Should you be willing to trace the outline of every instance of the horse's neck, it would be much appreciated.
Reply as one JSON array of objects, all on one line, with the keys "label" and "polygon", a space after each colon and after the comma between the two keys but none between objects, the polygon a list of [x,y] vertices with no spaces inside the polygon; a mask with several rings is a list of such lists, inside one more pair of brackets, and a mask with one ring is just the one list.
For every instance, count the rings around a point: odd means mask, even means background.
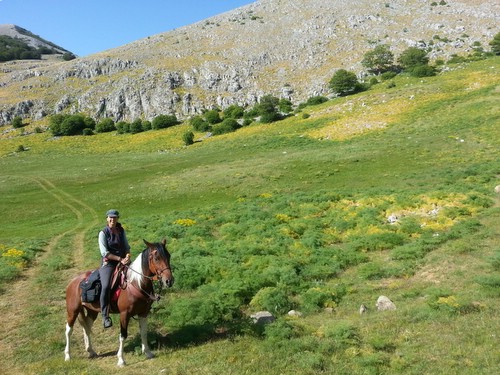
[{"label": "horse's neck", "polygon": [[152,284],[150,277],[153,276],[149,268],[143,270],[143,259],[144,253],[141,253],[130,266],[130,269],[128,274],[129,282],[134,283],[142,288],[145,288]]}]

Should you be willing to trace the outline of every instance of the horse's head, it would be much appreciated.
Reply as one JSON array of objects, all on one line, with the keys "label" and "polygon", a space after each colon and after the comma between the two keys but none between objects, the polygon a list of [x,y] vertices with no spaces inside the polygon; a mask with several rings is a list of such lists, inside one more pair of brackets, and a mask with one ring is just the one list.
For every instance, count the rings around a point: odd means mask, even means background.
[{"label": "horse's head", "polygon": [[165,239],[160,243],[151,243],[145,240],[143,240],[146,245],[149,249],[149,257],[148,261],[150,270],[155,274],[161,282],[163,286],[170,287],[174,284],[174,278],[172,274],[170,263],[170,254],[166,247],[166,241]]}]

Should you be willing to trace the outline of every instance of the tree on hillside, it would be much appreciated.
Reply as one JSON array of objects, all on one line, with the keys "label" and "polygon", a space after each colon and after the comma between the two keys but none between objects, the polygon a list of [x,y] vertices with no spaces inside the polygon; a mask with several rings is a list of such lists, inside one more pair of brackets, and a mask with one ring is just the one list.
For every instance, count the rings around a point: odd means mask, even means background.
[{"label": "tree on hillside", "polygon": [[210,131],[211,129],[211,125],[202,117],[198,115],[199,116],[195,116],[189,120],[189,122],[194,129],[195,130],[199,132],[203,132]]},{"label": "tree on hillside", "polygon": [[261,97],[259,103],[254,106],[256,112],[260,118],[260,123],[269,123],[280,120],[282,117],[278,110],[279,99],[271,95],[266,95]]},{"label": "tree on hillside", "polygon": [[208,110],[208,111],[204,113],[205,120],[210,124],[213,125],[222,122],[222,120],[220,116],[220,111],[216,109],[212,109],[214,110]]},{"label": "tree on hillside", "polygon": [[361,91],[361,85],[356,77],[355,73],[348,71],[344,69],[339,69],[333,76],[330,81],[329,85],[332,91],[337,94],[342,96],[352,94]]},{"label": "tree on hillside", "polygon": [[429,65],[429,59],[425,51],[416,47],[410,47],[404,51],[403,51],[398,60],[400,64],[404,71],[414,76],[421,77],[430,76],[435,75],[435,69]]},{"label": "tree on hillside", "polygon": [[500,32],[494,36],[494,38],[489,44],[491,47],[493,53],[498,56],[499,54],[500,56]]},{"label": "tree on hillside", "polygon": [[378,75],[385,72],[389,71],[393,69],[394,55],[390,50],[389,45],[384,44],[376,46],[373,50],[366,52],[361,63],[365,67],[372,73]]},{"label": "tree on hillside", "polygon": [[23,127],[23,121],[22,117],[18,116],[16,116],[12,121],[12,126],[17,129]]},{"label": "tree on hillside", "polygon": [[224,118],[229,118],[238,119],[243,117],[244,113],[244,109],[242,106],[236,105],[231,105],[225,109],[223,113],[224,113]]},{"label": "tree on hillside", "polygon": [[50,130],[54,136],[67,136],[87,134],[92,134],[95,126],[95,121],[91,118],[87,116],[80,114],[67,115],[61,114],[57,114],[50,117],[49,122],[49,126]]},{"label": "tree on hillside", "polygon": [[152,124],[152,128],[156,130],[157,129],[162,129],[170,127],[178,124],[178,121],[175,115],[158,115],[153,119]]},{"label": "tree on hillside", "polygon": [[101,120],[100,120],[96,126],[95,130],[98,133],[110,132],[116,130],[115,124],[113,120],[110,118],[105,118]]}]

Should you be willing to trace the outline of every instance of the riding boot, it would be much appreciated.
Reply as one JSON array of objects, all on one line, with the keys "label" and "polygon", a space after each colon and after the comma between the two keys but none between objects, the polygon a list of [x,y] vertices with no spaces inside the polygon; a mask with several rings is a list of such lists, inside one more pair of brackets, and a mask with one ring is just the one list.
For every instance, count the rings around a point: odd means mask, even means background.
[{"label": "riding boot", "polygon": [[109,305],[107,305],[102,308],[102,314],[103,324],[104,328],[108,328],[112,327],[112,321],[110,317],[109,316]]}]

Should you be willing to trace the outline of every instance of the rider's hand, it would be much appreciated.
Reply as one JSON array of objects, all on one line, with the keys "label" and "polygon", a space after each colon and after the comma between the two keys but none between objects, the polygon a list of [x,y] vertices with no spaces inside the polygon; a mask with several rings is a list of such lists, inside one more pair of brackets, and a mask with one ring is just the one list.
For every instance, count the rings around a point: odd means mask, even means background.
[{"label": "rider's hand", "polygon": [[121,259],[121,263],[124,265],[127,265],[131,263],[130,256],[130,254],[127,254],[126,257]]}]

